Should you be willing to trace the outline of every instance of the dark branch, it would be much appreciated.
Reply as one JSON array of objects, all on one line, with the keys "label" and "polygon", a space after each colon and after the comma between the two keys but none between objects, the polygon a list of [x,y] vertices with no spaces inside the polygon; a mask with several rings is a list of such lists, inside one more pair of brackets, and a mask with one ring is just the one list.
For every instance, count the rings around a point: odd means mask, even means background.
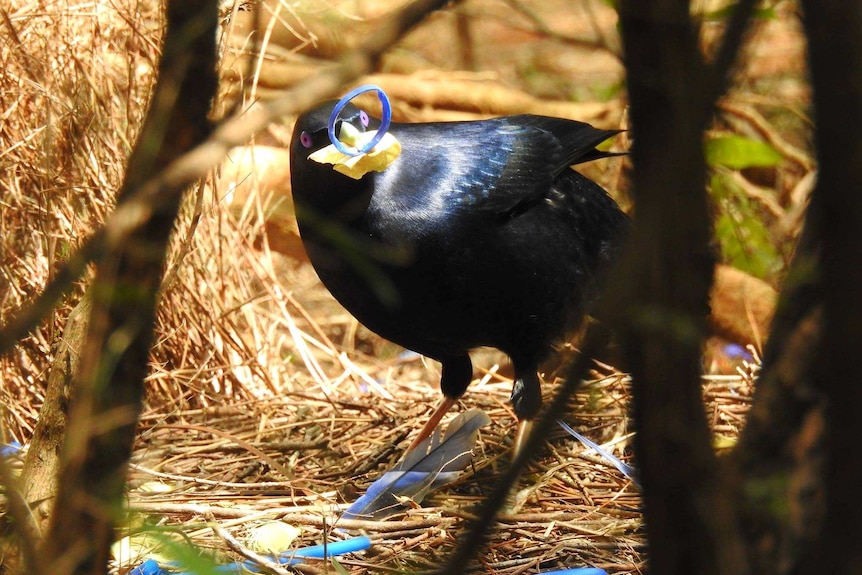
[{"label": "dark branch", "polygon": [[862,418],[859,414],[862,392],[858,379],[858,362],[862,352],[862,298],[859,291],[862,280],[859,249],[862,242],[862,197],[858,189],[862,178],[862,141],[855,127],[847,122],[862,115],[862,7],[858,2],[803,0],[804,20],[809,49],[819,170],[818,181],[812,196],[809,217],[819,231],[824,312],[823,354],[814,370],[816,385],[827,397],[825,420],[828,424],[824,447],[825,515],[819,541],[799,572],[858,573],[862,567],[862,548],[858,544],[862,526],[858,519],[862,506],[856,492],[862,481],[862,458],[858,457],[858,439],[862,434]]},{"label": "dark branch", "polygon": [[[145,214],[126,236],[116,237],[116,249],[99,255],[96,274],[85,297],[92,303],[79,369],[74,378],[55,503],[49,531],[40,554],[52,561],[47,571],[59,574],[94,575],[105,573],[115,526],[122,518],[127,469],[142,404],[159,294],[170,235],[179,210],[186,181],[159,191],[162,201],[145,205]],[[173,0],[166,5],[167,24],[156,89],[147,116],[128,164],[125,179],[118,196],[118,204],[124,207],[138,185],[186,151],[205,140],[211,130],[208,113],[217,88],[216,49],[217,10],[215,0]]]}]

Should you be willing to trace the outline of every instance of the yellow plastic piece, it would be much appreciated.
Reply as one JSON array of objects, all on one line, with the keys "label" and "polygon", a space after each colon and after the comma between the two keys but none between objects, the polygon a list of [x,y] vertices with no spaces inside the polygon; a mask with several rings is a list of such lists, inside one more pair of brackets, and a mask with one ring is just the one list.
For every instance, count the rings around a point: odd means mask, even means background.
[{"label": "yellow plastic piece", "polygon": [[[309,155],[308,159],[325,164],[332,164],[335,170],[354,179],[360,179],[366,174],[373,171],[381,172],[388,168],[399,156],[401,152],[400,142],[388,131],[370,152],[353,156],[345,155],[331,144]],[[345,145],[360,149],[376,135],[376,131],[366,132],[360,132],[346,122],[341,125],[341,131],[339,138]]]}]

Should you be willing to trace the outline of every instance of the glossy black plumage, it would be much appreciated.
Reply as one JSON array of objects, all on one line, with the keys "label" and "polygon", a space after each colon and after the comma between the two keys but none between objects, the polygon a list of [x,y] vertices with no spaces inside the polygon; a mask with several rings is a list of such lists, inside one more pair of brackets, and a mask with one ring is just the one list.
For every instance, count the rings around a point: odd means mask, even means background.
[{"label": "glossy black plumage", "polygon": [[[449,398],[462,396],[473,376],[468,351],[479,346],[497,347],[512,358],[516,380],[511,401],[520,420],[533,418],[542,404],[537,367],[565,331],[578,326],[595,292],[597,274],[614,254],[628,226],[628,219],[600,186],[570,168],[574,164],[606,156],[593,147],[617,132],[600,130],[579,122],[525,114],[473,122],[410,124],[392,124],[390,131],[401,143],[403,153],[388,169],[354,180],[307,158],[310,153],[330,144],[325,127],[335,102],[327,102],[299,117],[291,143],[291,180],[301,235],[312,263],[325,286],[363,324],[385,338],[442,362],[441,390]],[[361,131],[366,130],[367,116],[350,104],[340,116]]]}]

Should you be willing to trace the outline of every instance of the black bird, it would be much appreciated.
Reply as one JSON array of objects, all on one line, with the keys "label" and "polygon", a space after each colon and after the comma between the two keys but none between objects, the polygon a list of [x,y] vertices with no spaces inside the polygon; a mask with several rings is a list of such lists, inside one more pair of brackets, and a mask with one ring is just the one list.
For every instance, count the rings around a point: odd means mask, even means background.
[{"label": "black bird", "polygon": [[[298,117],[291,143],[291,184],[301,236],[314,269],[335,298],[362,323],[380,336],[442,363],[441,390],[446,397],[411,448],[429,434],[452,404],[465,392],[474,374],[468,351],[484,345],[497,348],[510,355],[516,377],[511,398],[520,426],[515,449],[543,403],[537,368],[550,352],[553,342],[580,325],[596,290],[599,274],[616,252],[630,224],[626,215],[600,186],[572,169],[572,165],[612,155],[596,150],[595,146],[617,133],[570,120],[532,115],[508,116],[479,121],[403,124],[393,123],[388,131],[401,143],[402,154],[382,172],[372,172],[355,179],[334,171],[332,166],[307,159],[310,154],[330,144],[326,126],[336,102],[326,102]],[[334,133],[374,130],[379,122],[351,104],[343,108]]]}]

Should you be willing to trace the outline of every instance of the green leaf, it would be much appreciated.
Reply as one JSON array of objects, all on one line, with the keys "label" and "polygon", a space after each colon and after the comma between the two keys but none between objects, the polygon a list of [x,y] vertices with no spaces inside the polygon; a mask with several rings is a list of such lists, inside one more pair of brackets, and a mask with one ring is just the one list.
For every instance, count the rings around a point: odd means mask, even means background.
[{"label": "green leaf", "polygon": [[[736,3],[730,3],[721,8],[704,13],[702,17],[704,21],[708,22],[723,21],[729,17],[736,8]],[[762,20],[773,20],[777,19],[777,13],[772,5],[766,7],[754,9],[753,17]]]},{"label": "green leaf", "polygon": [[705,155],[708,165],[715,167],[721,166],[736,170],[753,167],[769,167],[778,165],[782,159],[781,154],[768,144],[764,142],[733,135],[735,136],[720,136],[707,140],[705,147]]},{"label": "green leaf", "polygon": [[338,575],[350,575],[346,568],[337,561],[333,556],[331,559],[331,563],[335,570]]},{"label": "green leaf", "polygon": [[727,176],[727,172],[714,174],[710,183],[710,192],[718,207],[718,215],[715,222],[715,234],[721,249],[722,261],[762,279],[769,279],[781,268],[782,260],[758,209],[757,204],[751,201]]}]

